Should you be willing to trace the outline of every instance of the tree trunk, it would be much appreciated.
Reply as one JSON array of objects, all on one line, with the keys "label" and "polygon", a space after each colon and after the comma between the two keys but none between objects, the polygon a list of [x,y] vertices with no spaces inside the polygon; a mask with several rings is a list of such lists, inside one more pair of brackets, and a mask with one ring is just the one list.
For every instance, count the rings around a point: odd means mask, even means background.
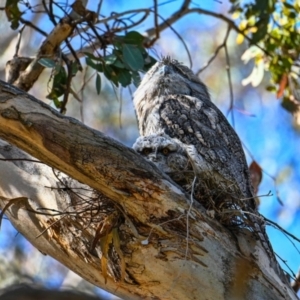
[{"label": "tree trunk", "polygon": [[[270,266],[268,255],[247,229],[239,229],[231,232],[205,213],[196,203],[190,204],[188,196],[165,175],[132,150],[71,118],[62,116],[47,105],[10,85],[0,81],[0,137],[30,154],[47,165],[35,161],[23,152],[5,142],[1,143],[1,157],[8,159],[1,161],[0,206],[17,230],[25,236],[40,251],[53,257],[88,281],[124,299],[297,299],[292,289]],[[84,189],[90,200],[95,193],[109,206],[108,220],[109,230],[100,233],[103,223],[90,218],[86,224],[71,195],[69,188],[62,188],[61,182],[81,188],[77,201]],[[75,184],[69,177],[56,174],[52,168],[59,170],[80,182]],[[98,193],[88,190],[83,184],[95,189]],[[117,222],[113,217],[117,211]],[[10,160],[20,158],[28,160]],[[91,207],[95,202],[88,202]],[[121,269],[125,262],[125,270]]]}]

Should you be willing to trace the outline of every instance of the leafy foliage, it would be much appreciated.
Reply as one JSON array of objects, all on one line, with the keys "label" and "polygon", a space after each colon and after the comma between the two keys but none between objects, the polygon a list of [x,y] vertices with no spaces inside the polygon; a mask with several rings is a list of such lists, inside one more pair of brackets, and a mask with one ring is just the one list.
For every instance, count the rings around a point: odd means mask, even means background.
[{"label": "leafy foliage", "polygon": [[278,98],[283,97],[283,106],[289,110],[294,111],[298,107],[293,103],[300,100],[299,94],[300,86],[299,78],[300,76],[299,62],[300,48],[300,37],[299,33],[300,17],[300,1],[294,1],[258,0],[241,6],[239,1],[235,0],[231,0],[233,5],[231,10],[234,18],[238,19],[240,32],[236,42],[241,43],[246,35],[250,35],[250,43],[253,45],[244,53],[243,58],[245,61],[254,60],[254,68],[252,73],[244,82],[244,84],[252,83],[253,86],[257,86],[263,78],[264,70],[268,71],[271,76],[271,83],[267,90],[276,92]]},{"label": "leafy foliage", "polygon": [[59,108],[61,107],[61,102],[59,99],[59,97],[63,95],[66,89],[67,81],[67,74],[64,67],[60,66],[58,66],[56,70],[56,74],[54,76],[52,84],[52,89],[50,93],[46,96],[47,98],[53,100],[56,107]]},{"label": "leafy foliage", "polygon": [[[104,74],[106,78],[114,83],[118,88],[119,85],[126,87],[132,83],[136,86],[140,83],[140,78],[139,71],[146,72],[156,61],[153,57],[149,55],[143,46],[144,37],[136,31],[132,31],[123,36],[115,36],[112,45],[113,46],[111,54],[104,56],[96,56],[90,53],[85,53],[87,65],[96,71]],[[98,93],[99,84],[99,80],[97,75],[96,80],[96,88]]]},{"label": "leafy foliage", "polygon": [[[112,50],[111,54],[103,55],[96,55],[86,52],[86,64],[97,72],[95,83],[97,94],[100,94],[101,90],[101,77],[98,73],[103,73],[106,78],[112,82],[117,87],[120,85],[126,87],[132,83],[137,87],[140,81],[140,76],[139,72],[146,72],[156,61],[153,57],[149,55],[143,46],[144,37],[136,31],[130,31],[126,35],[115,36],[112,45]],[[58,64],[55,60],[48,58],[40,58],[39,63],[45,67],[53,69],[54,74],[51,91],[47,96],[47,98],[53,100],[56,107],[61,108],[62,102],[58,99],[65,93],[68,75],[62,64]],[[79,68],[74,68],[72,76],[76,74]],[[72,63],[72,67],[76,66],[76,63]]]},{"label": "leafy foliage", "polygon": [[5,11],[8,21],[12,22],[11,23],[11,27],[14,31],[15,30],[19,27],[19,21],[22,14],[20,10],[19,9],[18,4],[19,0],[7,0],[6,3],[5,7]]},{"label": "leafy foliage", "polygon": [[[226,22],[230,28],[238,32],[237,43],[240,44],[245,40],[250,43],[242,58],[245,62],[253,61],[254,65],[252,73],[242,81],[245,85],[250,83],[254,86],[259,86],[268,71],[271,79],[270,84],[265,88],[269,91],[275,92],[278,98],[282,98],[283,107],[294,113],[300,110],[300,8],[300,0],[255,0],[251,1],[229,0],[232,5],[231,10],[232,18],[207,10],[195,8],[195,4],[191,1],[187,1],[176,14],[177,18],[170,17],[161,24],[157,23],[155,28],[147,33],[147,39],[139,33],[133,30],[147,18],[150,12],[145,8],[134,14],[130,11],[108,17],[106,21],[102,22],[103,16],[99,17],[99,12],[87,10],[86,3],[78,0],[71,5],[67,3],[63,5],[50,0],[49,8],[44,10],[55,27],[61,20],[60,14],[63,13],[77,32],[65,40],[65,45],[59,45],[64,50],[46,58],[41,58],[39,63],[46,67],[55,69],[55,77],[59,78],[63,71],[56,70],[56,63],[50,62],[56,56],[55,61],[61,60],[60,65],[66,67],[65,84],[69,86],[74,75],[64,57],[65,53],[72,53],[72,58],[76,63],[68,62],[81,71],[80,57],[74,47],[76,45],[75,36],[80,36],[82,49],[85,55],[86,64],[96,72],[95,81],[95,87],[98,95],[101,91],[101,73],[116,86],[128,87],[131,83],[137,86],[140,81],[140,72],[145,72],[155,63],[155,59],[145,50],[155,43],[164,27],[163,23],[171,26],[189,11],[201,14],[207,14]],[[12,0],[7,0],[4,9],[12,28],[17,30],[21,23],[25,25],[31,24],[21,18],[28,10],[33,13],[35,9],[28,1]],[[56,106],[59,107],[59,97],[63,95],[60,81],[54,78],[52,90],[48,97],[54,100]],[[72,23],[74,19],[73,10],[76,14],[76,25]],[[65,93],[65,106],[67,102],[67,92]],[[38,29],[34,24],[33,28]],[[84,29],[79,29],[83,25]],[[216,52],[220,51],[220,46]]]}]

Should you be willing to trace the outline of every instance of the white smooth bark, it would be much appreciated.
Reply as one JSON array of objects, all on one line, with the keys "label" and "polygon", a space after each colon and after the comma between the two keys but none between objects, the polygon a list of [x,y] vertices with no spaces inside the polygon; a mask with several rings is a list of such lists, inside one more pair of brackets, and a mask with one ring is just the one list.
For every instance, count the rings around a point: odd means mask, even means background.
[{"label": "white smooth bark", "polygon": [[[2,210],[9,201],[14,201],[5,213],[14,226],[39,250],[53,257],[90,282],[125,299],[261,299],[298,299],[289,285],[283,282],[270,266],[268,256],[260,245],[246,229],[234,234],[225,228],[194,204],[191,210],[187,197],[164,175],[132,150],[71,118],[62,116],[48,106],[25,93],[0,81],[0,137],[30,154],[50,166],[32,162],[21,163],[17,161],[0,161],[0,206]],[[93,232],[88,228],[75,240],[69,236],[65,229],[69,226],[76,226],[67,218],[63,218],[53,226],[49,226],[60,217],[48,216],[32,212],[42,207],[60,209],[68,200],[68,195],[52,187],[57,187],[57,180],[50,167],[60,170],[75,179],[95,189],[118,204],[126,215],[124,227],[120,228],[121,248],[124,252],[127,281],[115,282],[109,277],[105,285],[102,273],[100,259],[86,252],[82,253],[80,246],[90,243]],[[2,142],[0,153],[3,158],[24,158],[26,154],[14,147]]]}]

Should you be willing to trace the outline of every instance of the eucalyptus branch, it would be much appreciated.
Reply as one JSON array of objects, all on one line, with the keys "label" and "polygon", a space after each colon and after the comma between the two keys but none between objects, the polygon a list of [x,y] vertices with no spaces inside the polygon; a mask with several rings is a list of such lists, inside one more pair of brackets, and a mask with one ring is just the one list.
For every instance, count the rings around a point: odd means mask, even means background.
[{"label": "eucalyptus branch", "polygon": [[225,35],[223,42],[217,47],[214,53],[210,58],[205,65],[196,72],[197,76],[199,76],[213,61],[217,56],[219,52],[226,44],[230,33],[231,28],[229,25]]},{"label": "eucalyptus branch", "polygon": [[184,16],[189,13],[189,9],[188,8],[191,2],[190,0],[185,0],[179,10],[174,13],[170,18],[166,19],[163,23],[158,26],[154,26],[154,27],[147,30],[146,30],[144,34],[148,37],[151,38],[151,37],[156,35],[157,31],[162,32],[163,30],[168,28],[173,24]]}]

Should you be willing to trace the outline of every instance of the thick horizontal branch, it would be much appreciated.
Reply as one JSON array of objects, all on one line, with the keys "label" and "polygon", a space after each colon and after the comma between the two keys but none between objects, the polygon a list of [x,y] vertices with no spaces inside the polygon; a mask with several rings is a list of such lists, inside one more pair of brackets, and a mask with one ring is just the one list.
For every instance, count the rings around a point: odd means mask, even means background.
[{"label": "thick horizontal branch", "polygon": [[41,46],[36,56],[24,71],[20,75],[16,81],[11,82],[17,87],[27,92],[33,85],[41,74],[45,67],[40,64],[39,61],[42,58],[51,58],[55,57],[60,46],[62,42],[70,36],[75,26],[70,18],[66,18],[61,20],[61,21],[50,33],[44,41]]},{"label": "thick horizontal branch", "polygon": [[[17,146],[45,163],[98,190],[107,196],[120,203],[125,204],[129,201],[140,201],[147,196],[147,203],[151,202],[151,208],[159,205],[163,194],[167,197],[175,200],[168,209],[174,209],[177,201],[184,201],[185,197],[182,193],[168,182],[159,171],[131,149],[112,139],[96,131],[91,129],[74,119],[63,116],[47,105],[21,91],[1,82],[1,93],[0,122],[1,128],[0,137]],[[141,216],[141,222],[146,222],[147,216]]]},{"label": "thick horizontal branch", "polygon": [[[291,288],[282,282],[270,266],[268,256],[256,241],[248,230],[241,230],[234,235],[198,207],[190,207],[185,195],[163,174],[131,149],[73,119],[61,115],[47,105],[23,92],[5,83],[0,81],[0,137],[22,149],[48,165],[59,170],[97,190],[118,204],[124,214],[126,230],[120,229],[120,242],[126,249],[123,254],[126,265],[126,280],[115,283],[110,277],[105,285],[101,255],[96,257],[90,253],[89,246],[93,241],[88,223],[81,232],[81,236],[70,239],[69,224],[73,218],[48,216],[35,213],[41,206],[56,211],[68,202],[62,192],[55,189],[57,179],[51,169],[41,164],[34,164],[27,170],[15,161],[0,161],[0,206],[2,210],[11,201],[11,205],[5,213],[16,228],[34,245],[43,252],[52,256],[89,281],[126,299],[200,299],[252,299],[252,295],[259,295],[260,299],[297,299]],[[4,145],[0,154],[7,158],[8,147]],[[96,251],[100,247],[95,245]]]}]

